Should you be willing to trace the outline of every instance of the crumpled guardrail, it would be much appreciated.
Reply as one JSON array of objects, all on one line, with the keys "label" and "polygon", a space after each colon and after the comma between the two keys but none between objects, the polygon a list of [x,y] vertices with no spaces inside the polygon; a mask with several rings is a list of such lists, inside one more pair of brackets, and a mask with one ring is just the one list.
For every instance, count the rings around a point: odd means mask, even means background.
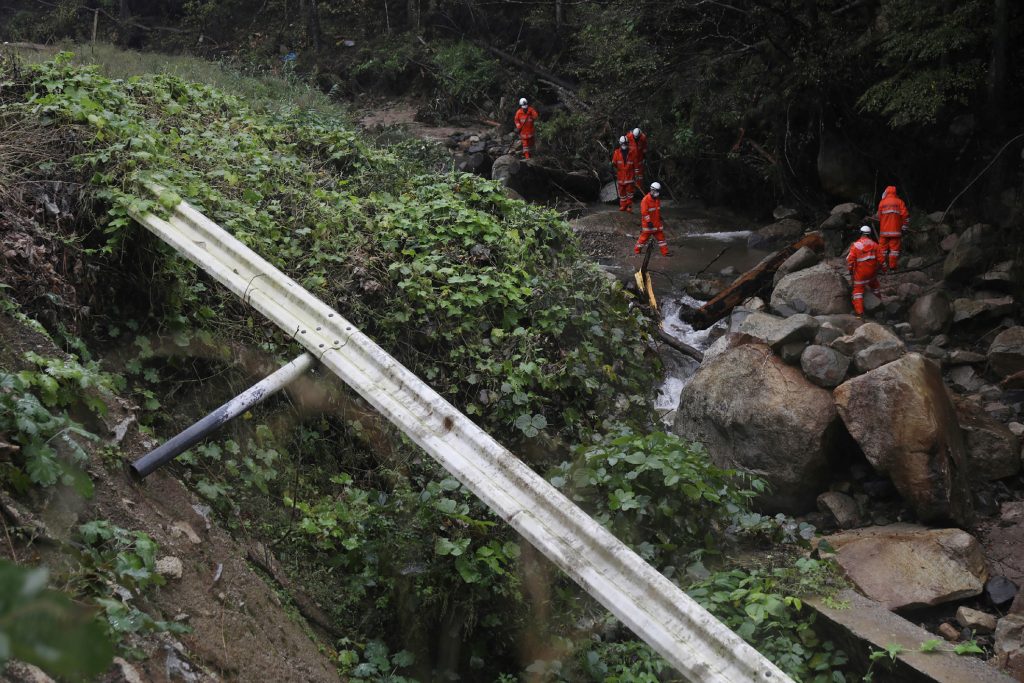
[{"label": "crumpled guardrail", "polygon": [[[790,678],[677,587],[350,323],[187,203],[179,203],[167,221],[151,213],[133,215],[136,220],[283,329],[405,433],[548,558],[584,588],[693,683],[792,682]],[[164,192],[157,186],[149,187],[154,193]]]}]

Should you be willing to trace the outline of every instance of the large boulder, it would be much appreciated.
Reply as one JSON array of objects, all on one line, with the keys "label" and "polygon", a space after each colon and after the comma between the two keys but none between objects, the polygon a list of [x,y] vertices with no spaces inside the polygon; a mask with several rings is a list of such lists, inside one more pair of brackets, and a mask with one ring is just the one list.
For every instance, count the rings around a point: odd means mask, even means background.
[{"label": "large boulder", "polygon": [[991,233],[990,226],[983,224],[975,224],[962,233],[944,262],[943,273],[944,278],[950,280],[967,280],[973,275],[982,271],[986,263],[985,247]]},{"label": "large boulder", "polygon": [[890,610],[921,608],[964,599],[979,595],[989,574],[982,548],[971,535],[959,529],[932,529],[910,524],[894,524],[845,532],[826,537],[829,544],[836,549],[836,560],[852,583],[868,597],[883,604]]},{"label": "large boulder", "polygon": [[699,368],[682,392],[673,427],[676,434],[705,444],[716,465],[748,471],[770,483],[772,490],[758,501],[765,509],[793,513],[804,512],[813,508],[817,494],[824,488],[829,472],[828,462],[832,452],[836,413],[829,392],[810,383],[797,368],[787,366],[763,344],[746,344],[727,351]]},{"label": "large boulder", "polygon": [[799,221],[791,218],[786,218],[751,233],[748,237],[747,248],[767,250],[790,244],[798,240],[804,232],[803,224]]},{"label": "large boulder", "polygon": [[772,308],[778,310],[783,307],[816,315],[849,313],[851,309],[850,287],[844,278],[827,264],[822,263],[784,276],[774,288],[770,302]]},{"label": "large boulder", "polygon": [[814,266],[821,260],[819,254],[811,248],[803,246],[783,262],[776,272],[773,279],[773,284],[777,284],[785,275]]},{"label": "large boulder", "polygon": [[1017,287],[1024,277],[1024,273],[1022,273],[1013,260],[999,263],[986,272],[973,278],[975,286],[980,288],[1011,292]]},{"label": "large boulder", "polygon": [[550,193],[550,187],[544,169],[530,161],[519,159],[516,155],[502,155],[494,160],[491,171],[491,178],[514,190],[527,199],[546,198]]},{"label": "large boulder", "polygon": [[926,294],[917,299],[911,307],[909,313],[909,322],[916,337],[932,336],[944,332],[951,321],[952,313],[948,296],[942,291],[935,291]]},{"label": "large boulder", "polygon": [[959,423],[964,435],[970,475],[976,481],[992,481],[1016,475],[1021,470],[1020,446],[1018,438],[1003,424],[993,419],[979,406],[967,400],[957,400],[955,404]]},{"label": "large boulder", "polygon": [[814,344],[805,348],[800,358],[801,368],[807,378],[816,385],[826,388],[833,388],[839,385],[845,379],[850,363],[850,358],[826,346]]},{"label": "large boulder", "polygon": [[613,181],[607,183],[602,186],[599,193],[599,201],[603,203],[613,204],[618,204],[619,199],[618,194],[617,182],[613,180]]},{"label": "large boulder", "polygon": [[952,323],[971,323],[990,322],[998,319],[1012,312],[1014,307],[1014,300],[1012,296],[991,296],[979,295],[978,298],[957,298],[952,305]]},{"label": "large boulder", "polygon": [[972,519],[965,447],[954,409],[938,367],[919,354],[913,353],[847,381],[835,389],[834,394],[837,409],[848,431],[861,448],[869,462],[879,472],[887,475],[921,521],[951,521],[963,527]]},{"label": "large boulder", "polygon": [[490,177],[493,160],[489,155],[483,152],[473,152],[475,153],[461,154],[455,157],[454,162],[457,169],[461,171],[478,175],[485,177]]},{"label": "large boulder", "polygon": [[992,370],[1004,378],[1024,370],[1024,327],[1016,326],[1005,330],[996,336],[989,348],[987,356]]},{"label": "large boulder", "polygon": [[753,312],[746,317],[739,326],[739,332],[761,340],[777,352],[784,346],[796,342],[805,342],[813,339],[820,324],[814,318],[805,314],[798,314],[787,318],[783,318],[762,312]]}]

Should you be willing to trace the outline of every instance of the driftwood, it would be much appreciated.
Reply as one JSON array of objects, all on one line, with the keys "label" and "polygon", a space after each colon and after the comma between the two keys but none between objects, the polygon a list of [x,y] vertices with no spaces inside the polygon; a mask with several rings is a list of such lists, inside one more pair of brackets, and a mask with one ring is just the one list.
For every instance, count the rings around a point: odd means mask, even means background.
[{"label": "driftwood", "polygon": [[703,362],[703,352],[676,339],[663,330],[659,328],[658,333],[659,339],[674,349],[700,362]]},{"label": "driftwood", "polygon": [[824,241],[820,233],[811,233],[798,241],[778,251],[741,276],[731,285],[698,309],[684,314],[684,319],[697,329],[705,329],[730,313],[734,307],[772,285],[775,272],[791,255],[804,246],[819,251],[824,250]]}]

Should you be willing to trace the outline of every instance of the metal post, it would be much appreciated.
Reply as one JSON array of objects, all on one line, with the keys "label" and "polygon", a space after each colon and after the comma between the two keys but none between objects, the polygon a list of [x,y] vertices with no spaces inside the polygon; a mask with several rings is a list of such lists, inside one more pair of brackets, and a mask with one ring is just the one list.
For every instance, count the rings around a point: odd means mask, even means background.
[{"label": "metal post", "polygon": [[308,353],[304,353],[266,378],[213,411],[186,429],[146,455],[132,463],[130,467],[133,474],[141,480],[157,469],[179,455],[234,418],[278,392],[306,372],[314,364],[314,357]]}]

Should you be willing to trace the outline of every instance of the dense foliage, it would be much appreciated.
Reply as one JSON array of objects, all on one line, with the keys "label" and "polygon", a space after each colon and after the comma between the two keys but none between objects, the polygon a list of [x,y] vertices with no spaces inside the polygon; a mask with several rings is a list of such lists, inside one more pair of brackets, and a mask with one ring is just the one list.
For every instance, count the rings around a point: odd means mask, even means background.
[{"label": "dense foliage", "polygon": [[[761,571],[719,569],[737,538],[795,540],[799,527],[750,512],[747,502],[763,484],[711,466],[703,449],[651,430],[649,398],[656,366],[645,358],[649,323],[616,285],[582,257],[567,225],[554,212],[509,199],[494,183],[446,170],[430,147],[417,141],[375,148],[332,113],[285,107],[256,110],[219,90],[167,75],[116,81],[62,59],[5,75],[3,115],[34,119],[77,136],[73,165],[90,176],[95,229],[68,238],[123,278],[126,292],[144,286],[153,298],[136,305],[112,297],[87,333],[93,344],[130,340],[130,354],[115,359],[126,380],[110,387],[132,393],[147,409],[143,425],[162,434],[173,429],[172,408],[158,402],[155,391],[211,373],[230,391],[232,350],[241,347],[280,357],[294,352],[287,339],[136,227],[128,212],[160,211],[184,197],[368,331],[384,347],[542,471],[624,539],[797,677],[842,676],[842,658],[817,641],[796,595],[825,583],[789,581],[790,566]],[[262,408],[181,458],[178,471],[237,533],[264,540],[328,616],[335,631],[323,648],[351,680],[432,680],[451,673],[511,680],[523,672],[551,680],[655,680],[666,664],[544,562],[462,486],[379,420],[347,390],[326,382],[325,395],[305,409]],[[82,588],[114,580],[138,591],[154,584],[152,543],[134,533],[98,522],[80,527]],[[172,627],[118,602],[100,602],[112,629],[125,633]],[[69,382],[91,373],[38,358],[34,365]],[[47,381],[22,377],[15,390],[45,403]],[[146,180],[167,188],[158,198],[143,189]]]}]

